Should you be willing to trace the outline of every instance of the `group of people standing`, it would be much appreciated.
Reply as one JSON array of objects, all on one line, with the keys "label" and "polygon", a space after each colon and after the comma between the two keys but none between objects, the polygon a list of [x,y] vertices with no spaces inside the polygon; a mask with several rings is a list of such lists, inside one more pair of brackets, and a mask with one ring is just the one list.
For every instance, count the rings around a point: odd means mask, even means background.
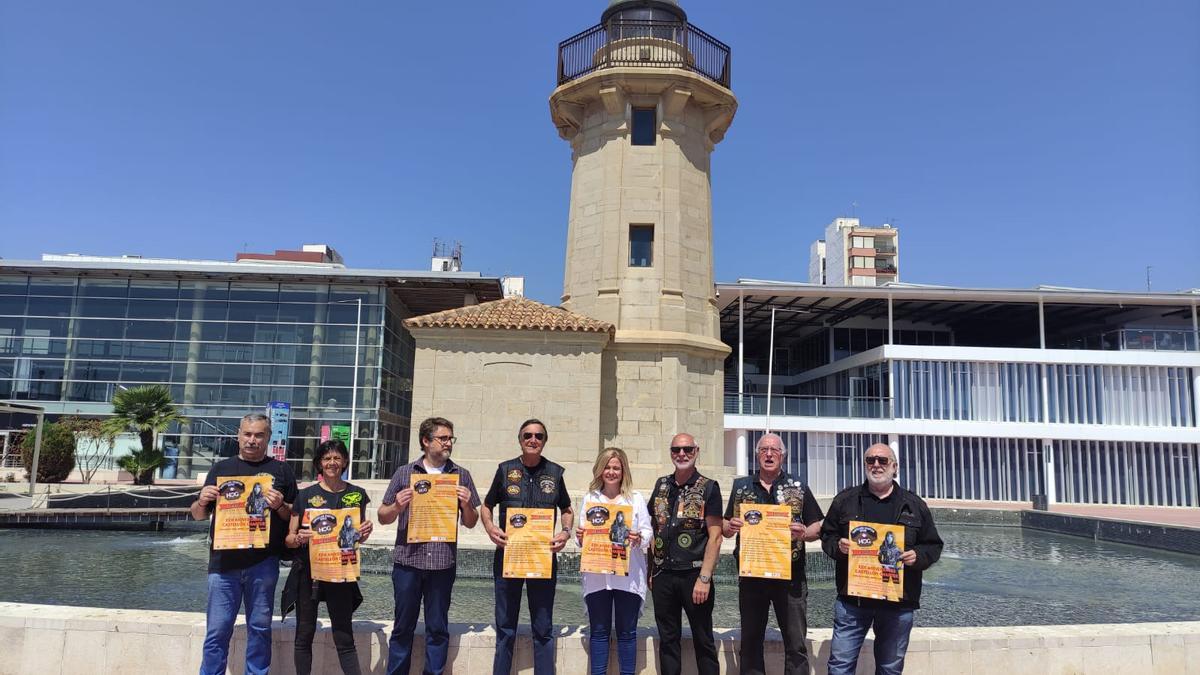
[{"label": "group of people standing", "polygon": [[[740,673],[765,674],[764,641],[771,607],[784,640],[786,674],[810,673],[806,644],[807,618],[806,542],[820,540],[824,552],[836,561],[838,595],[828,670],[831,675],[852,675],[867,631],[873,627],[876,673],[900,673],[921,591],[921,571],[937,562],[943,546],[925,501],[896,484],[896,456],[887,444],[871,445],[864,458],[867,481],[837,494],[826,515],[803,483],[782,469],[786,450],[779,435],[763,434],[756,445],[757,472],[736,479],[723,510],[720,485],[696,470],[701,447],[685,432],[672,437],[669,450],[674,472],[657,479],[648,499],[634,490],[627,453],[616,447],[599,452],[588,491],[576,509],[567,491],[562,467],[543,456],[550,434],[539,419],[526,420],[517,432],[521,455],[500,464],[482,501],[469,471],[453,462],[454,425],[438,416],[421,422],[418,433],[423,454],[395,471],[377,512],[380,524],[397,523],[392,575],[395,605],[387,669],[389,675],[410,673],[414,632],[422,609],[425,623],[425,673],[443,673],[450,649],[448,615],[456,572],[457,544],[444,542],[406,543],[414,474],[457,474],[458,520],[468,529],[480,522],[496,547],[494,562],[496,645],[492,673],[511,673],[522,592],[526,594],[532,632],[535,674],[555,673],[553,609],[557,579],[557,556],[550,579],[505,578],[502,573],[509,508],[551,508],[558,524],[549,548],[557,555],[573,537],[581,543],[584,530],[574,515],[604,504],[632,507],[632,519],[616,528],[625,540],[613,543],[614,555],[628,555],[628,575],[582,573],[582,587],[588,615],[590,673],[608,673],[609,646],[614,634],[620,673],[635,673],[637,624],[648,592],[652,596],[659,637],[659,670],[668,675],[682,672],[682,618],[688,619],[698,673],[708,675],[720,672],[712,622],[715,595],[713,580],[723,538],[741,537],[740,505],[785,504],[791,511],[791,579],[739,578],[738,605],[741,617]],[[268,673],[270,665],[272,604],[281,554],[306,547],[311,535],[301,526],[305,508],[361,508],[360,543],[369,537],[374,526],[365,518],[368,498],[364,490],[342,479],[349,457],[340,440],[323,442],[313,460],[318,482],[300,491],[289,465],[266,456],[271,421],[263,415],[246,415],[239,429],[239,455],[216,463],[191,510],[197,521],[211,517],[220,477],[271,474],[274,486],[264,496],[271,511],[271,548],[210,552],[207,624],[201,675],[225,674],[231,631],[244,598],[247,618],[246,674]],[[326,602],[341,669],[347,675],[360,673],[353,639],[352,614],[363,599],[356,583],[313,582],[302,551],[294,557],[283,595],[283,613],[296,608],[295,665],[301,675],[310,673],[318,602]],[[901,602],[854,597],[846,591],[851,520],[903,526],[905,547],[898,560],[905,570]]]}]

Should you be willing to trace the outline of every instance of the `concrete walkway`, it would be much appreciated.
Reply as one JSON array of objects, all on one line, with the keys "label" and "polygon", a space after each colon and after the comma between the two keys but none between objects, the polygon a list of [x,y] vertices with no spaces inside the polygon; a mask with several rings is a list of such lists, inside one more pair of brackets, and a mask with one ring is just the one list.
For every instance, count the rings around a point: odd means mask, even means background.
[{"label": "concrete walkway", "polygon": [[[1152,524],[1194,528],[1200,528],[1200,508],[1190,507],[1167,507],[1091,504],[1053,504],[1050,508],[1050,512],[1080,516]],[[1030,502],[997,502],[954,500],[927,500],[930,506],[936,508],[952,508],[1019,511],[1031,508]]]}]

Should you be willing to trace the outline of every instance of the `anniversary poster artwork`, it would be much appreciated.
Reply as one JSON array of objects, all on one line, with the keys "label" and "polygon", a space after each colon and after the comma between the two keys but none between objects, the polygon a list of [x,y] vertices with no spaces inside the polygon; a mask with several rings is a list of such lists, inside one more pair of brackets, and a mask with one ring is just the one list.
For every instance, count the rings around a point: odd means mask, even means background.
[{"label": "anniversary poster artwork", "polygon": [[791,580],[791,540],[790,527],[792,515],[790,506],[785,505],[745,503],[739,505],[739,513],[744,523],[740,531],[739,576]]},{"label": "anniversary poster artwork", "polygon": [[850,521],[849,527],[850,551],[848,569],[848,595],[897,602],[903,599],[903,565],[900,560],[904,547],[904,527],[900,525],[888,525],[859,521]]},{"label": "anniversary poster artwork", "polygon": [[273,487],[273,477],[268,474],[256,476],[217,477],[216,484],[219,494],[214,507],[215,515],[213,534],[213,550],[227,550],[265,548],[269,545],[271,510],[267,503],[266,492]]},{"label": "anniversary poster artwork", "polygon": [[584,507],[582,550],[580,560],[580,572],[628,576],[629,572],[629,557],[631,548],[628,538],[633,526],[632,506],[603,503],[586,503]]},{"label": "anniversary poster artwork", "polygon": [[305,509],[303,524],[311,528],[312,536],[308,543],[311,577],[315,580],[338,583],[357,581],[360,575],[360,564],[359,547],[360,507],[336,509]]},{"label": "anniversary poster artwork", "polygon": [[503,578],[549,579],[552,575],[553,555],[551,548],[551,541],[554,535],[554,522],[555,510],[551,508],[509,508],[506,513],[507,523],[506,531],[507,543],[503,550]]},{"label": "anniversary poster artwork", "polygon": [[413,473],[411,480],[413,495],[409,510],[407,537],[407,543],[444,542],[457,542],[458,509],[457,488],[459,484],[459,474],[423,474]]}]

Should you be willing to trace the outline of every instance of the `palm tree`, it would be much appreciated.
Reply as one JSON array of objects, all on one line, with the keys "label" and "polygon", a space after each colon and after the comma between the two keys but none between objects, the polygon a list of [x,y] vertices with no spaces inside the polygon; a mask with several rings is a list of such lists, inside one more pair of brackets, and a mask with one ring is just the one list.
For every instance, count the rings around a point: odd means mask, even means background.
[{"label": "palm tree", "polygon": [[167,387],[159,385],[150,385],[128,389],[119,389],[114,395],[112,401],[114,415],[104,422],[105,429],[112,433],[136,432],[139,436],[142,448],[117,461],[121,468],[133,474],[135,485],[148,485],[153,483],[155,470],[166,462],[163,453],[156,445],[156,434],[166,431],[172,423],[186,423],[187,419],[178,410]]}]

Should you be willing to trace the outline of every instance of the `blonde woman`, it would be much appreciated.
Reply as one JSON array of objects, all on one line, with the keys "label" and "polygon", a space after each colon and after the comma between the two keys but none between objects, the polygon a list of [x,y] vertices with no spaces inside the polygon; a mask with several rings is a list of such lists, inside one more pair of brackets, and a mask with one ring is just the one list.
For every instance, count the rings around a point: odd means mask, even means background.
[{"label": "blonde woman", "polygon": [[[588,511],[608,505],[626,505],[632,507],[632,523],[625,523],[623,517],[610,528],[613,558],[628,558],[628,576],[592,573],[582,573],[583,592],[590,625],[589,649],[591,674],[600,675],[607,673],[610,637],[615,619],[619,668],[621,675],[634,674],[635,667],[637,623],[647,590],[646,555],[652,536],[652,525],[645,500],[641,494],[631,490],[632,481],[627,456],[622,449],[609,447],[601,451],[593,467],[593,479],[582,502],[581,521],[589,519]],[[576,542],[582,545],[583,525],[576,528]]]}]

